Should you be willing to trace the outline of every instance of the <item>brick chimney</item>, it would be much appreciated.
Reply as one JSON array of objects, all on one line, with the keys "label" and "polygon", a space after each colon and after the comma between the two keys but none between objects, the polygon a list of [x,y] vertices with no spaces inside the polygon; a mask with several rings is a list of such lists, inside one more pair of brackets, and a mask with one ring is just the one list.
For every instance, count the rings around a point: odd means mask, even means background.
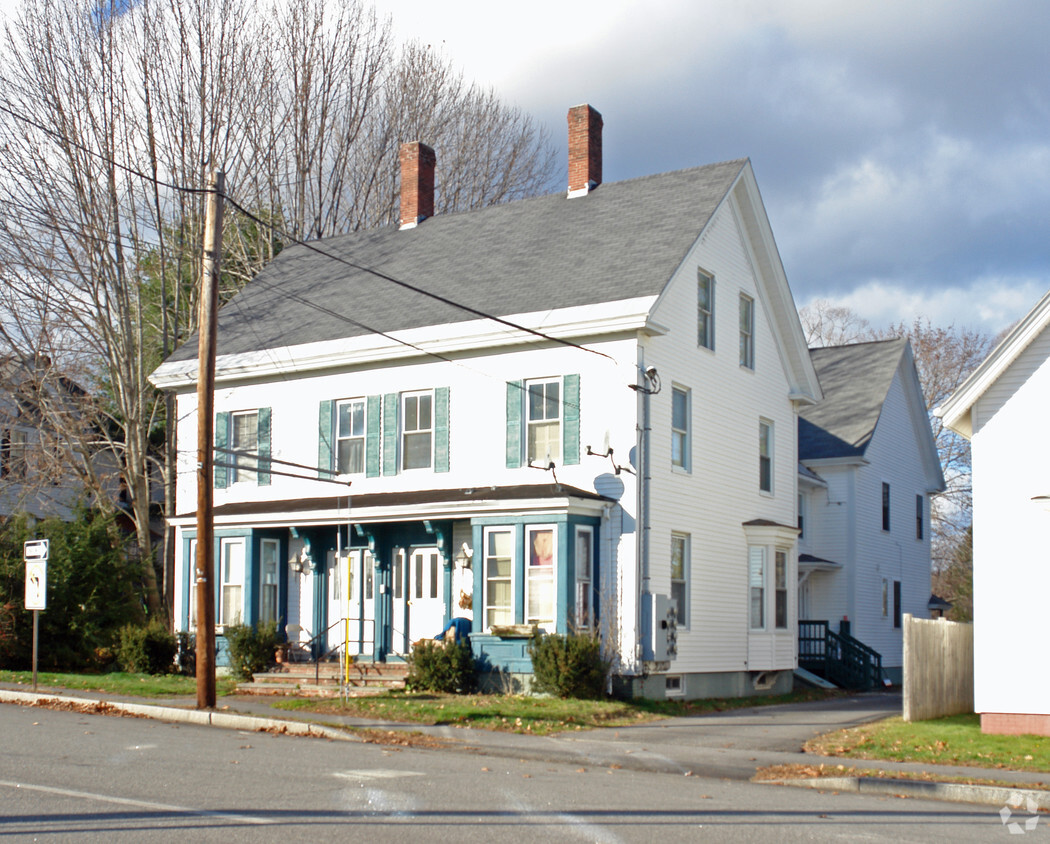
[{"label": "brick chimney", "polygon": [[599,112],[587,104],[582,104],[571,108],[568,113],[569,142],[568,147],[568,198],[583,196],[602,183],[602,133],[603,121]]},{"label": "brick chimney", "polygon": [[434,215],[434,192],[436,156],[432,148],[420,142],[403,143],[400,149],[401,185],[400,214],[400,228],[405,229],[414,227],[425,219]]}]

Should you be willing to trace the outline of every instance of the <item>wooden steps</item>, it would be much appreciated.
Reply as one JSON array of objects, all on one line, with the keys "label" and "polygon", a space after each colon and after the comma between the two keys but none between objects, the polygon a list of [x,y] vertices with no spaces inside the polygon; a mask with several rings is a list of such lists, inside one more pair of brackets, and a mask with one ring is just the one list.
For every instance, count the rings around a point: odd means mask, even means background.
[{"label": "wooden steps", "polygon": [[[264,695],[289,695],[315,697],[340,697],[344,669],[342,663],[332,661],[319,663],[284,663],[266,672],[254,673],[252,682],[238,684],[238,693]],[[392,689],[404,689],[408,666],[403,662],[381,663],[358,661],[350,664],[347,688],[350,695],[371,694]]]}]

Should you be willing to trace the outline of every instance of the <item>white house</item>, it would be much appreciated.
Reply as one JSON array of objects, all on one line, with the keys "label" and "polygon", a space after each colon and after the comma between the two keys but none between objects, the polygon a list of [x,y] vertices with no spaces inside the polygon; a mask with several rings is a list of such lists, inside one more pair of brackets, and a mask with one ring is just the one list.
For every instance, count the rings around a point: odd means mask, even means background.
[{"label": "white house", "polygon": [[1047,641],[1047,608],[1050,601],[1050,545],[1050,454],[1040,445],[1050,407],[1050,295],[1049,291],[937,412],[948,426],[971,441],[973,506],[974,707],[981,715],[982,732],[1050,735],[1050,679],[1045,668],[1043,649]]},{"label": "white house", "polygon": [[810,354],[824,394],[822,402],[800,410],[798,450],[802,470],[799,481],[799,618],[830,624],[833,630],[851,635],[880,656],[883,678],[900,683],[903,663],[902,614],[926,618],[930,589],[930,496],[944,489],[944,481],[910,344],[902,339],[811,349]]},{"label": "white house", "polygon": [[[822,396],[749,160],[738,160],[617,183],[601,184],[601,116],[586,104],[569,110],[569,191],[471,212],[433,216],[434,152],[418,143],[402,149],[402,225],[288,248],[220,312],[217,355],[215,515],[217,624],[274,618],[302,642],[317,635],[374,659],[394,659],[457,615],[472,618],[472,645],[484,669],[528,674],[525,629],[594,629],[616,655],[625,693],[695,697],[789,689],[796,660],[797,412]],[[154,384],[176,393],[179,444],[177,626],[191,623],[190,572],[195,536],[196,347],[190,342],[153,374]]]}]

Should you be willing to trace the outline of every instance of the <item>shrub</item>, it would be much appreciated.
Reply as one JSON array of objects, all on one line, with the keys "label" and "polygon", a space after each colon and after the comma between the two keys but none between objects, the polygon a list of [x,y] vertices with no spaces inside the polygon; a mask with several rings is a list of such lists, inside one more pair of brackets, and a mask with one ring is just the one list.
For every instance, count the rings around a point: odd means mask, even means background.
[{"label": "shrub", "polygon": [[126,625],[119,630],[118,662],[122,670],[131,673],[165,674],[172,671],[176,649],[176,638],[159,620],[153,619],[145,626]]},{"label": "shrub", "polygon": [[251,680],[254,673],[264,671],[274,663],[276,650],[279,643],[276,624],[270,621],[255,626],[243,625],[226,626],[225,633],[229,651],[231,670],[236,677],[242,680]]},{"label": "shrub", "polygon": [[428,640],[423,640],[416,643],[408,660],[410,669],[405,682],[408,690],[421,690],[445,693],[468,694],[476,688],[476,669],[469,641],[461,640],[457,642]]},{"label": "shrub", "polygon": [[610,666],[609,661],[602,657],[600,640],[595,635],[572,633],[568,635],[554,634],[540,634],[533,638],[528,647],[533,665],[533,689],[563,698],[597,699],[603,696],[606,677]]}]

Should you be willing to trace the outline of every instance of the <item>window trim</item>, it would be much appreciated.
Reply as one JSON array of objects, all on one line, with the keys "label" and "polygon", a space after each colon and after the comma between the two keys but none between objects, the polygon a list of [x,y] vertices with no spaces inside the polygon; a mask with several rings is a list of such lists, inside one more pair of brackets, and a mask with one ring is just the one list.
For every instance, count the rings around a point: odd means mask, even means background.
[{"label": "window trim", "polygon": [[[678,606],[677,611],[677,624],[680,628],[688,629],[690,625],[690,619],[691,603],[690,599],[691,549],[691,534],[684,532],[672,531],[669,559],[669,596],[675,601],[675,583],[681,584],[684,607]],[[682,576],[679,580],[674,578],[674,554],[676,541],[680,541],[682,548]]]},{"label": "window trim", "polygon": [[[691,389],[677,385],[672,385],[671,420],[671,461],[672,469],[690,473],[691,469]],[[675,420],[676,411],[675,398],[682,395],[684,403],[684,428],[676,427]],[[680,441],[680,461],[675,460],[675,446]]]},{"label": "window trim", "polygon": [[754,299],[746,294],[741,292],[739,304],[739,365],[754,372],[755,366],[754,332],[755,318]]},{"label": "window trim", "polygon": [[[759,491],[770,496],[774,495],[775,445],[775,426],[773,421],[765,418],[759,418]],[[763,476],[763,467],[768,467],[765,480]],[[764,480],[768,481],[768,486],[763,486]],[[763,448],[767,453],[763,455]]]},{"label": "window trim", "polygon": [[[483,630],[488,631],[495,627],[514,624],[516,601],[516,548],[517,542],[516,531],[513,526],[484,526],[482,537],[481,620]],[[498,577],[499,582],[508,582],[510,586],[509,595],[509,605],[497,607],[497,611],[506,611],[509,620],[490,623],[490,614],[493,608],[489,600],[489,573],[490,561],[495,555],[489,555],[489,537],[495,534],[506,534],[509,542],[509,570],[507,575]]]},{"label": "window trim", "polygon": [[[259,447],[259,409],[229,412],[229,431],[230,453],[225,455],[229,464],[229,470],[230,485],[241,484],[257,484],[261,459],[258,455]],[[255,423],[254,449],[249,449],[240,447],[237,440],[237,420],[253,418]],[[250,464],[252,457],[240,455],[240,451],[253,451],[257,454],[253,468]]]},{"label": "window trim", "polygon": [[[713,275],[697,267],[698,279],[697,298],[698,318],[697,341],[698,347],[713,351],[715,350],[715,322],[714,318],[715,310],[715,279]],[[707,296],[707,309],[703,305],[702,292],[706,286]]]},{"label": "window trim", "polygon": [[[406,391],[400,393],[399,405],[398,438],[399,458],[397,462],[401,472],[412,471],[433,471],[435,463],[435,420],[436,402],[434,389]],[[407,438],[411,436],[420,437],[425,433],[429,435],[429,451],[427,465],[411,466],[406,465],[408,458]],[[430,398],[429,428],[418,427],[418,399]],[[407,427],[408,414],[406,410],[406,403],[412,399],[417,399],[417,427],[409,431]]]},{"label": "window trim", "polygon": [[[748,545],[748,602],[749,629],[756,632],[765,631],[767,627],[766,622],[766,593],[767,545]],[[755,611],[756,605],[759,611],[756,625]],[[757,604],[755,590],[759,591]],[[756,573],[756,561],[758,565]]]},{"label": "window trim", "polygon": [[[556,632],[558,608],[558,525],[552,524],[528,524],[524,526],[525,550],[524,561],[524,622],[528,625],[535,625],[540,629],[550,633]],[[532,569],[544,570],[546,566],[532,566],[532,536],[547,531],[551,532],[550,593],[550,617],[533,616],[530,611],[530,600],[532,596],[533,581],[546,581],[546,577],[532,577]]]},{"label": "window trim", "polygon": [[[258,622],[272,621],[276,623],[280,614],[279,610],[280,570],[280,540],[273,538],[265,537],[260,540],[259,579],[259,611]],[[268,584],[266,580],[267,574],[267,549],[272,549],[273,558],[272,562],[273,584]],[[272,589],[272,616],[268,616],[266,612],[266,593]]]},{"label": "window trim", "polygon": [[[574,530],[574,563],[576,587],[575,592],[575,608],[573,618],[574,628],[579,631],[589,631],[594,627],[595,617],[595,603],[593,590],[594,576],[594,527],[589,525],[575,525]],[[580,548],[583,540],[587,550],[586,571],[581,571]]]},{"label": "window trim", "polygon": [[[337,400],[334,406],[334,442],[333,467],[337,475],[358,475],[366,473],[368,461],[367,451],[368,443],[368,398],[363,396]],[[360,439],[361,447],[361,453],[360,470],[343,471],[340,462],[340,444],[344,441],[352,441]],[[340,432],[341,409],[345,406],[350,406],[350,424],[352,430],[353,424],[353,408],[354,404],[360,404],[362,411],[362,421],[363,429],[360,435],[354,435],[342,436]]]},{"label": "window trim", "polygon": [[[216,614],[216,626],[223,629],[227,626],[243,624],[245,620],[245,592],[246,570],[248,562],[247,555],[247,543],[245,537],[225,537],[220,539],[219,550],[219,604]],[[226,549],[239,546],[241,550],[240,571],[240,581],[227,580],[227,562]],[[228,618],[226,592],[227,587],[240,589],[239,610],[234,616],[232,620]]]},{"label": "window trim", "polygon": [[[525,463],[530,466],[534,461],[543,461],[541,465],[545,469],[549,461],[561,466],[564,461],[563,444],[565,415],[564,410],[565,392],[563,378],[558,376],[527,379],[523,382],[523,394],[524,406],[523,411]],[[543,387],[542,402],[546,413],[546,406],[549,400],[545,389],[547,385],[556,385],[558,390],[557,407],[557,418],[550,418],[545,415],[542,419],[532,420],[531,415],[531,404],[533,397],[533,387]],[[532,427],[541,425],[550,426],[556,424],[556,434],[553,438],[548,436],[548,443],[553,442],[557,444],[558,455],[530,456]]]}]

